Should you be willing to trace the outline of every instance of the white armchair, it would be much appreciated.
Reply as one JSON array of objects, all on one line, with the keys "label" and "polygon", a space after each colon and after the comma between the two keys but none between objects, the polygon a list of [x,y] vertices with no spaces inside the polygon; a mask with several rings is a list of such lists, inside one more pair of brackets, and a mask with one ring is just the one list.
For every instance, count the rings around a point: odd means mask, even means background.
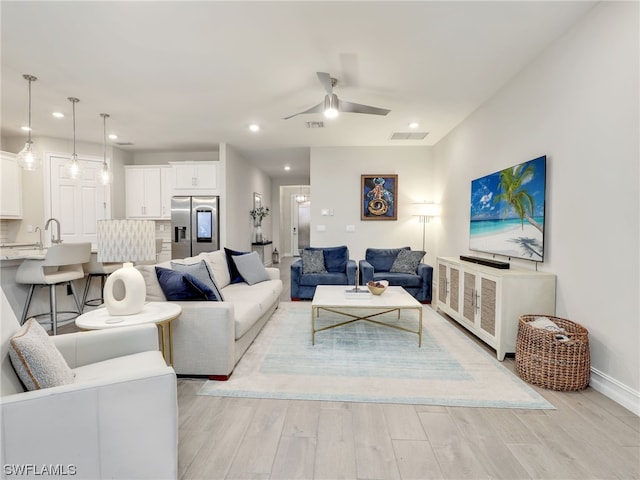
[{"label": "white armchair", "polygon": [[0,413],[1,433],[0,462],[5,476],[14,475],[6,469],[22,469],[21,478],[42,477],[42,468],[58,469],[58,474],[75,472],[76,478],[97,479],[103,478],[126,479],[176,479],[177,472],[177,396],[175,371],[166,365],[158,347],[157,327],[153,325],[67,334],[51,338],[75,374],[73,384],[25,392],[12,366],[8,352],[10,339],[20,326],[4,294],[1,291],[1,370]]}]

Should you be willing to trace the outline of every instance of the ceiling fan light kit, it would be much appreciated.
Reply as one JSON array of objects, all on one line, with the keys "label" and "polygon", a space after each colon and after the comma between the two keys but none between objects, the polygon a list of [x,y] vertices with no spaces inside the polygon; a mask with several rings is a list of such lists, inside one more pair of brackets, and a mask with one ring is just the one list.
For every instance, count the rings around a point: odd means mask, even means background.
[{"label": "ceiling fan light kit", "polygon": [[330,95],[326,95],[324,101],[324,116],[327,118],[337,118],[339,111],[339,105],[338,98],[336,94],[332,94]]},{"label": "ceiling fan light kit", "polygon": [[289,116],[284,118],[286,120],[301,114],[320,113],[324,113],[325,118],[333,118],[337,117],[339,113],[344,112],[386,116],[391,110],[340,100],[339,101],[337,95],[333,92],[333,88],[337,85],[337,80],[325,72],[317,72],[318,79],[323,86],[326,92],[324,102],[314,106],[306,110]]}]

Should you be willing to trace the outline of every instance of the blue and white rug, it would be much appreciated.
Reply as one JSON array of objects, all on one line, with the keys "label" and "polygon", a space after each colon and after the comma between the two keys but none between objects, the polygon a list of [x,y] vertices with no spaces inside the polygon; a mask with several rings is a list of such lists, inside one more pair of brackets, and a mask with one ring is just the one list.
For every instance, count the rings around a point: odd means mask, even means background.
[{"label": "blue and white rug", "polygon": [[[291,399],[505,408],[534,409],[554,409],[552,405],[482,348],[428,306],[423,307],[423,330],[422,347],[418,348],[417,335],[361,321],[346,326],[317,333],[315,345],[311,345],[311,304],[302,302],[283,302],[238,364],[231,378],[225,382],[207,381],[198,395],[236,397]],[[403,312],[402,319],[397,321],[397,314],[387,314],[383,319],[390,322],[396,321],[413,330],[417,330],[417,312]],[[315,328],[342,321],[346,318],[322,311]]]}]

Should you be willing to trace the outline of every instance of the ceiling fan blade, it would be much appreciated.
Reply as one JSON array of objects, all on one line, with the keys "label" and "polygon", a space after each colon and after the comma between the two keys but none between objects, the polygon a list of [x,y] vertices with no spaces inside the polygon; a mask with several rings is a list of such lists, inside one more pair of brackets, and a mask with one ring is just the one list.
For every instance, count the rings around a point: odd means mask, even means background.
[{"label": "ceiling fan blade", "polygon": [[387,115],[391,110],[386,109],[354,103],[342,100],[340,100],[339,105],[339,111],[342,112],[358,113],[378,115]]},{"label": "ceiling fan blade", "polygon": [[332,94],[333,87],[331,78],[329,73],[323,72],[317,72],[317,75],[326,92],[330,95]]},{"label": "ceiling fan blade", "polygon": [[298,115],[304,114],[315,113],[319,113],[323,112],[324,108],[324,107],[323,103],[320,103],[304,111],[285,117],[284,116],[284,120],[285,120],[289,119]]}]

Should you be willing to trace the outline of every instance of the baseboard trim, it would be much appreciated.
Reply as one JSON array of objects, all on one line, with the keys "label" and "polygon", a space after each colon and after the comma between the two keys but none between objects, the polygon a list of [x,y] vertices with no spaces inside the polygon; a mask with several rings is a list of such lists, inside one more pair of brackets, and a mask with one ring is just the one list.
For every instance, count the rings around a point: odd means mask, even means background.
[{"label": "baseboard trim", "polygon": [[591,368],[590,386],[599,392],[631,411],[636,415],[640,416],[640,392],[634,390],[622,383],[606,374],[594,368]]}]

